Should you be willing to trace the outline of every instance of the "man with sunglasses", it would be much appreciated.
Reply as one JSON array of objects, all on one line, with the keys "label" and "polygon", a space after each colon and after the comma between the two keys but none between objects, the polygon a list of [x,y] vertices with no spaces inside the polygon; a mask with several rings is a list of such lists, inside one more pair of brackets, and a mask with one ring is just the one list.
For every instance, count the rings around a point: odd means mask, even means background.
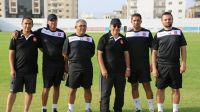
[{"label": "man with sunglasses", "polygon": [[74,112],[74,105],[76,94],[76,92],[79,87],[83,87],[84,88],[85,106],[85,112],[91,112],[91,106],[92,94],[91,89],[93,77],[93,68],[91,60],[95,53],[95,46],[94,41],[92,37],[86,34],[87,27],[87,23],[85,20],[81,19],[80,19],[76,21],[76,25],[75,26],[76,32],[73,34],[67,37],[63,46],[63,55],[66,61],[66,63],[69,63],[69,68],[65,68],[68,69],[69,74],[67,78],[66,85],[67,86],[69,87],[68,106],[68,112]]},{"label": "man with sunglasses", "polygon": [[151,79],[150,73],[151,69],[151,67],[149,61],[149,48],[151,48],[152,41],[153,39],[152,35],[150,31],[146,29],[141,27],[142,19],[141,15],[138,13],[136,13],[131,16],[131,21],[133,28],[129,31],[126,33],[126,37],[129,44],[129,51],[131,59],[131,75],[128,79],[128,82],[130,82],[132,87],[132,96],[135,102],[135,104],[136,112],[140,112],[141,111],[141,107],[140,103],[138,85],[139,87],[139,83],[142,83],[144,89],[146,93],[146,96],[148,100],[149,110],[150,112],[154,112],[153,101],[153,94],[150,83]]},{"label": "man with sunglasses", "polygon": [[114,108],[113,106],[114,112],[122,112],[122,108],[124,104],[124,92],[125,88],[126,80],[125,78],[130,76],[130,59],[128,49],[127,41],[125,37],[124,36],[120,34],[121,22],[118,18],[113,18],[110,23],[110,31],[102,36],[99,41],[98,46],[97,56],[101,74],[100,81],[100,111],[103,112],[110,112],[109,107],[111,91],[112,91],[112,87],[114,86],[115,90],[115,95]]}]

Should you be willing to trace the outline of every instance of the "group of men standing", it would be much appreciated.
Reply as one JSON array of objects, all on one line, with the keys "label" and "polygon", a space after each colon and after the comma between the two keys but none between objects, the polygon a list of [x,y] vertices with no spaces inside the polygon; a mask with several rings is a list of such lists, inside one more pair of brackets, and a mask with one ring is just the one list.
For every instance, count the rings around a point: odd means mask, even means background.
[{"label": "group of men standing", "polygon": [[[101,74],[99,86],[100,90],[100,112],[110,112],[109,106],[110,104],[110,96],[114,85],[115,91],[114,112],[123,112],[122,108],[124,104],[124,96],[126,81],[126,76],[131,84],[132,90],[132,96],[134,100],[136,112],[141,112],[141,107],[138,87],[141,82],[146,93],[146,96],[150,112],[154,112],[153,94],[150,83],[151,79],[150,72],[156,79],[157,92],[156,97],[158,109],[158,112],[164,112],[163,106],[165,95],[165,88],[169,86],[172,88],[173,112],[178,112],[178,106],[180,99],[180,93],[179,89],[182,88],[182,74],[186,69],[186,41],[181,30],[172,27],[173,17],[170,12],[164,12],[161,18],[164,28],[157,33],[154,38],[149,30],[141,27],[142,19],[141,15],[137,13],[131,16],[132,29],[124,35],[120,34],[121,22],[119,18],[113,18],[110,23],[110,31],[102,36],[99,40],[97,47],[97,57]],[[68,112],[75,112],[74,105],[76,96],[76,92],[79,87],[84,87],[85,109],[86,112],[91,112],[91,106],[92,94],[91,89],[93,77],[93,68],[91,60],[95,53],[95,46],[93,38],[86,34],[87,22],[82,19],[77,20],[75,26],[76,32],[67,37],[63,31],[57,28],[57,16],[51,13],[48,17],[47,27],[41,28],[33,32],[31,30],[34,21],[30,18],[23,18],[22,23],[22,30],[15,33],[14,37],[11,39],[9,55],[9,59],[11,71],[11,83],[10,92],[8,96],[6,112],[11,112],[16,96],[16,92],[22,92],[24,84],[26,93],[25,97],[24,112],[28,112],[31,102],[33,93],[35,93],[37,72],[37,58],[38,52],[37,50],[39,47],[43,54],[43,78],[44,88],[42,94],[42,112],[48,112],[46,107],[50,88],[54,86],[52,112],[57,112],[57,104],[59,96],[59,88],[64,72],[68,73],[66,84],[69,88],[68,105]],[[149,56],[150,50],[151,48],[152,60],[150,65]],[[180,53],[182,59],[180,65]]]}]

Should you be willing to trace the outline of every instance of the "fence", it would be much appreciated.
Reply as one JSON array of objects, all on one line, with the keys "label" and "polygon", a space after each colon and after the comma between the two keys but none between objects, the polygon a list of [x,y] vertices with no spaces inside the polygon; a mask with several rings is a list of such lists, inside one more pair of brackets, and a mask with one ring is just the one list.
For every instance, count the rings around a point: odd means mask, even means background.
[{"label": "fence", "polygon": [[[174,22],[173,26],[177,27],[184,31],[185,32],[200,32],[200,18],[198,19],[180,19],[174,20]],[[87,32],[107,32],[109,29],[110,19],[86,19],[88,28],[87,27]],[[9,32],[11,32],[17,29],[20,29],[21,27],[21,18],[1,18],[0,21],[0,31]],[[148,20],[144,19],[146,20],[142,20],[142,27],[144,27],[152,31],[152,32],[156,32],[162,28],[161,20],[159,19],[152,19]],[[77,19],[59,19],[58,22],[58,27],[66,32],[73,32],[75,31],[74,27]],[[34,23],[33,30],[35,30],[41,27],[45,27],[47,23],[47,20],[45,19],[33,19]],[[121,30],[122,32],[130,29],[131,27],[131,20],[127,19],[121,19],[122,23],[122,27]]]}]

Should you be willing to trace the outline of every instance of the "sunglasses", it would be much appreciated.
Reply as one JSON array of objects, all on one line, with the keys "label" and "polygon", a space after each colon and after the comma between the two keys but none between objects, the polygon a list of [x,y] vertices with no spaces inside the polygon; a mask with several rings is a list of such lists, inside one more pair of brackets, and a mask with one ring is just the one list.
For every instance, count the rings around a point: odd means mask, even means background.
[{"label": "sunglasses", "polygon": [[121,25],[113,25],[114,28],[118,27],[116,28],[121,28]]}]

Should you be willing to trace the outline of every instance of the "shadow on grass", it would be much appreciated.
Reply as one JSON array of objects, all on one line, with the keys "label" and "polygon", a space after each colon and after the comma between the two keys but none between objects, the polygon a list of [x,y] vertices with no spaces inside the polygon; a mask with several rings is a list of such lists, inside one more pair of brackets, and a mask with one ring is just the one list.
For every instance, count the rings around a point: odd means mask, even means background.
[{"label": "shadow on grass", "polygon": [[[180,112],[200,112],[200,107],[182,107],[181,109],[180,107]],[[135,110],[131,109],[123,109],[123,112],[135,112]],[[163,110],[165,111],[163,112],[172,112],[172,109],[167,108]],[[142,112],[149,112],[148,109],[143,109]],[[93,112],[101,112],[98,110],[93,110]],[[112,109],[111,112],[114,112]]]},{"label": "shadow on grass", "polygon": [[180,111],[183,112],[200,112],[200,107],[184,107],[180,108]]},{"label": "shadow on grass", "polygon": [[[200,112],[200,107],[181,107],[180,110],[180,112]],[[135,110],[125,109],[124,108],[123,112],[135,112]],[[163,110],[165,111],[163,112],[172,112],[172,109],[167,108]],[[143,109],[142,112],[149,112],[148,109]],[[111,112],[112,112],[112,111],[111,110]]]}]

